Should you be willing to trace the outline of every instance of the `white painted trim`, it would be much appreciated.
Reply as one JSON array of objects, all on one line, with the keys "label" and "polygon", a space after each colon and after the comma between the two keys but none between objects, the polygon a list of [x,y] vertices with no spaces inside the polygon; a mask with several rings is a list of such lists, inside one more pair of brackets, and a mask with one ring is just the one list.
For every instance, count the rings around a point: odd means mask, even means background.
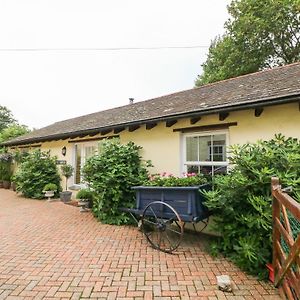
[{"label": "white painted trim", "polygon": [[184,173],[186,173],[186,167],[184,165],[184,157],[186,157],[185,139],[185,137],[183,133],[181,133],[180,136],[180,152],[178,153],[182,154],[180,156],[179,162],[180,160],[180,168],[179,166],[180,173],[180,177],[183,176]]}]

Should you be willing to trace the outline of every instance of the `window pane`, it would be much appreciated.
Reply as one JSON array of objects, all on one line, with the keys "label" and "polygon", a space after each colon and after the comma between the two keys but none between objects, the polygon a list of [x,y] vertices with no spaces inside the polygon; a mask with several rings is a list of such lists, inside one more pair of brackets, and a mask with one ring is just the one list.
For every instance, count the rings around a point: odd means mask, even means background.
[{"label": "window pane", "polygon": [[212,157],[211,155],[213,161],[226,161],[226,135],[224,134],[220,135],[214,135],[213,138],[213,145],[210,151],[212,155]]},{"label": "window pane", "polygon": [[199,161],[211,161],[210,156],[210,150],[209,152],[211,141],[211,136],[200,136],[199,139],[199,152],[200,158],[199,156]]},{"label": "window pane", "polygon": [[[186,158],[185,165],[188,173],[200,173],[208,175],[223,174],[227,172],[226,151],[226,134],[213,134],[209,135],[190,136],[186,137]],[[189,165],[192,163],[194,165]]]},{"label": "window pane", "polygon": [[198,161],[198,137],[187,137],[186,140],[186,161]]}]

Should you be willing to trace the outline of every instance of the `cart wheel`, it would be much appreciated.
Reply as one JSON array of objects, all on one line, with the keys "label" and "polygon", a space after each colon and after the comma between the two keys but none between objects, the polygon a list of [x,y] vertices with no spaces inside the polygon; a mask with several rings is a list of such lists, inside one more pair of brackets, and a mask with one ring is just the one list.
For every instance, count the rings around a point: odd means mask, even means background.
[{"label": "cart wheel", "polygon": [[180,244],[183,234],[183,223],[180,217],[174,208],[168,204],[160,201],[151,202],[144,210],[141,221],[142,221],[142,230],[145,235],[147,239],[154,248],[160,250],[164,252],[170,253],[176,249]]}]

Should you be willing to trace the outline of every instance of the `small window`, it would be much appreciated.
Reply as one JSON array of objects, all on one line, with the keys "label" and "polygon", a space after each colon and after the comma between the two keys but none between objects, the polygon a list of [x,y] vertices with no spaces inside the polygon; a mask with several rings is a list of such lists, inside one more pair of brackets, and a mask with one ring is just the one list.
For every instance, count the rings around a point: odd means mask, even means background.
[{"label": "small window", "polygon": [[186,135],[184,138],[185,155],[184,160],[184,168],[186,172],[191,173],[197,173],[210,174],[212,175],[220,173],[227,173],[227,166],[226,143],[227,137],[226,133],[215,133],[213,134],[201,134]]}]

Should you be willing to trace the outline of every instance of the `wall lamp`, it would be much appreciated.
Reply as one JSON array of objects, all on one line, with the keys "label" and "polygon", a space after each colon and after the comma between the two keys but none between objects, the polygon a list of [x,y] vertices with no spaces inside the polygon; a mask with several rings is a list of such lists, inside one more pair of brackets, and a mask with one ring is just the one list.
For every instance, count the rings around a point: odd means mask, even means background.
[{"label": "wall lamp", "polygon": [[64,146],[61,151],[62,155],[65,156],[67,151],[66,147]]}]

